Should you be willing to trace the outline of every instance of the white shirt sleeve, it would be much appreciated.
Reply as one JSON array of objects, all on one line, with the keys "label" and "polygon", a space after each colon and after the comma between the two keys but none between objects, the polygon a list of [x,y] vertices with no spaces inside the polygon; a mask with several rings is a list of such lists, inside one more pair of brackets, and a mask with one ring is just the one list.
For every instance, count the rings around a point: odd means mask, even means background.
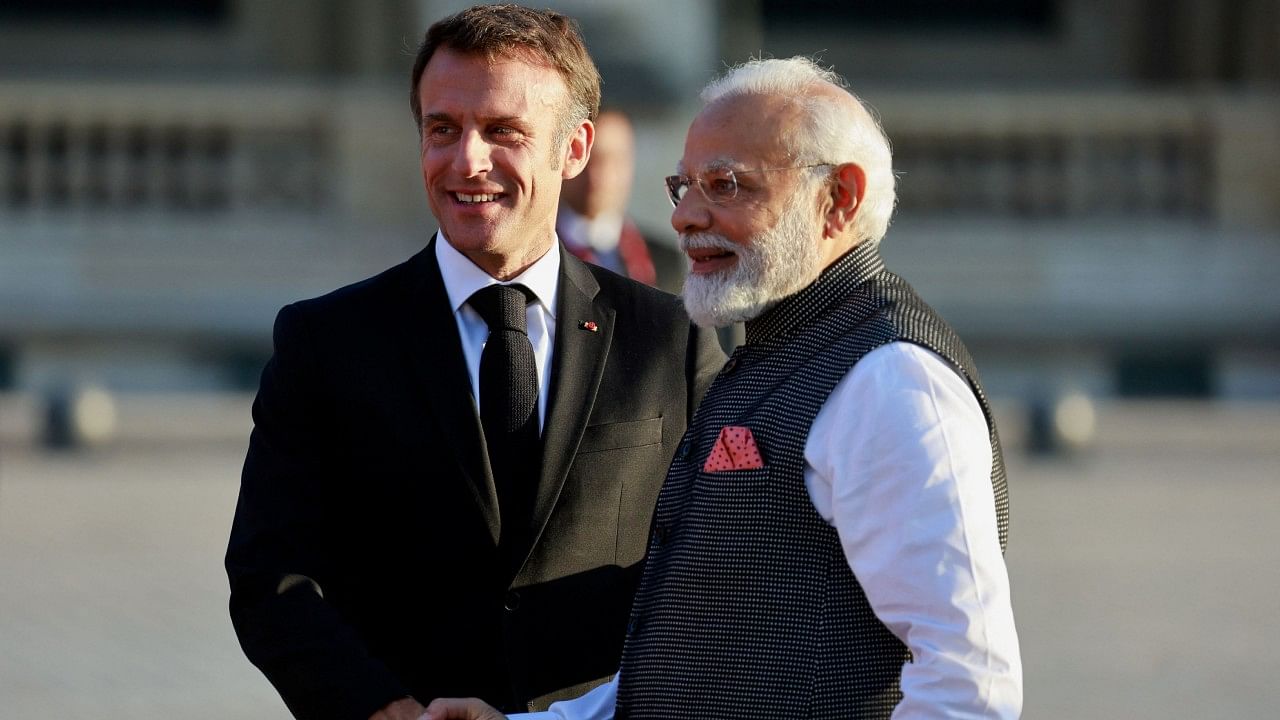
[{"label": "white shirt sleeve", "polygon": [[999,544],[990,474],[992,459],[985,418],[967,382],[936,354],[913,344],[898,341],[869,352],[839,383],[814,421],[806,446],[806,484],[817,511],[837,529],[847,559],[878,618],[911,650],[914,660],[904,666],[901,682],[903,697],[892,716],[896,720],[916,718],[1017,718],[1021,712],[1022,692],[1020,653],[1013,618],[1008,577]]},{"label": "white shirt sleeve", "polygon": [[589,692],[576,698],[553,703],[545,712],[514,714],[507,716],[513,720],[519,719],[528,720],[613,720],[617,691],[618,675],[616,674],[609,682],[598,686]]}]

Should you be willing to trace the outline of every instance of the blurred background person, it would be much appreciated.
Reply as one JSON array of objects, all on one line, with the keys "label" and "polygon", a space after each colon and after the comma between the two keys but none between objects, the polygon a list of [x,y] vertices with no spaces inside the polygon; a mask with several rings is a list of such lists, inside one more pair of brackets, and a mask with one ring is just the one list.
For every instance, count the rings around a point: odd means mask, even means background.
[{"label": "blurred background person", "polygon": [[566,248],[577,257],[636,280],[677,292],[686,270],[684,258],[671,244],[647,239],[627,211],[635,173],[635,131],[628,117],[619,110],[603,110],[596,123],[596,136],[591,158],[582,173],[564,183],[556,229]]}]

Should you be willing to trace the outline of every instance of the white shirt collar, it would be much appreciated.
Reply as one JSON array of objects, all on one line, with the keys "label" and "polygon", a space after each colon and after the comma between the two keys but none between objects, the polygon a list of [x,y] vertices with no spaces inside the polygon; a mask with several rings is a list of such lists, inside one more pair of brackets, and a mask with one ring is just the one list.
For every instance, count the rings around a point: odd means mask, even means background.
[{"label": "white shirt collar", "polygon": [[[450,244],[440,229],[437,234],[435,252],[452,311],[456,313],[477,290],[500,282],[480,268]],[[552,244],[550,250],[519,275],[507,283],[519,283],[529,288],[549,315],[555,317],[560,264],[560,244],[557,236]]]}]

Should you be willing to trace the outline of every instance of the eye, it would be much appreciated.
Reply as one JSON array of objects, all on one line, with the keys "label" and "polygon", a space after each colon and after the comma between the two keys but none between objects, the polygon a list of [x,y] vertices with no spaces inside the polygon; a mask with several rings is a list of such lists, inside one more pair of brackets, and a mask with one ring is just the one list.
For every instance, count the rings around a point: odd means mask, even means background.
[{"label": "eye", "polygon": [[439,138],[446,138],[456,134],[456,128],[446,124],[434,124],[427,126],[424,132],[424,137]]}]

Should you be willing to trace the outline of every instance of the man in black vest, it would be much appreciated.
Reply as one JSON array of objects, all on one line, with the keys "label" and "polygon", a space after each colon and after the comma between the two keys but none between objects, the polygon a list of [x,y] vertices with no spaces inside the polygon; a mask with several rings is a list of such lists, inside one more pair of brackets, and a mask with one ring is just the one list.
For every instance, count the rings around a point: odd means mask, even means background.
[{"label": "man in black vest", "polygon": [[[678,175],[668,178],[675,228],[692,263],[684,301],[696,323],[707,326],[746,321],[746,338],[717,377],[679,447],[658,501],[645,573],[634,604],[621,669],[614,681],[572,701],[555,704],[547,718],[1015,718],[1022,708],[1021,665],[1002,550],[1007,536],[1008,498],[999,440],[973,361],[957,336],[902,279],[884,269],[878,251],[896,200],[889,145],[876,121],[835,75],[804,58],[755,61],[733,70],[702,92],[705,105],[688,132]],[[468,701],[438,700],[428,717],[488,718],[491,711]]]},{"label": "man in black vest", "polygon": [[231,585],[231,615],[241,644],[298,718],[417,719],[425,701],[440,695],[474,695],[509,710],[541,709],[556,698],[577,696],[616,672],[657,493],[696,402],[724,360],[713,333],[692,326],[677,298],[573,258],[557,241],[554,226],[561,181],[579,173],[589,158],[600,92],[598,74],[571,19],[553,12],[503,5],[475,7],[432,25],[417,56],[410,89],[424,182],[440,231],[414,258],[375,277],[280,311],[275,328],[275,352],[263,375],[226,563]]}]

